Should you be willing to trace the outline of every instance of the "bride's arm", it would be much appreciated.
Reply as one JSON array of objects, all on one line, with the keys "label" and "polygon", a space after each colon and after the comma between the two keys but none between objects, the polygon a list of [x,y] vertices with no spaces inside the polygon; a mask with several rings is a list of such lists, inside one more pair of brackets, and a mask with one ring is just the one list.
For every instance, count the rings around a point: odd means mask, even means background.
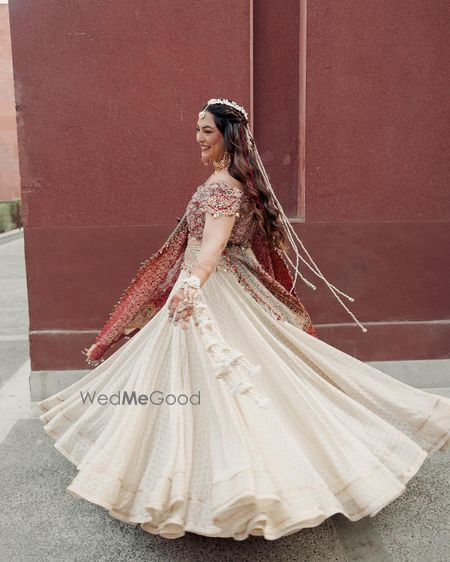
[{"label": "bride's arm", "polygon": [[[187,295],[185,290],[186,282],[192,282],[191,292],[195,293],[203,286],[214,271],[229,240],[239,209],[242,192],[237,188],[224,191],[218,188],[209,199],[203,203],[202,209],[205,213],[205,221],[202,236],[202,244],[188,279],[174,296],[169,304],[169,321],[175,314],[174,321],[185,320],[192,314],[193,310],[192,306],[186,304]],[[186,306],[183,310],[175,312],[179,304]]]},{"label": "bride's arm", "polygon": [[[189,280],[193,280],[198,282],[197,286],[199,289],[204,286],[207,280],[214,271],[226,246],[232,230],[236,217],[234,216],[221,215],[216,217],[206,213],[201,246],[191,272]],[[169,310],[168,319],[170,322],[173,318],[175,324],[180,320],[183,325],[183,329],[187,327],[186,322],[193,312],[193,306],[187,305],[183,310],[177,310],[178,306],[182,304],[186,305],[185,301],[187,297],[185,290],[185,283],[172,298],[169,304]]]},{"label": "bride's arm", "polygon": [[200,281],[200,287],[203,287],[207,280],[214,271],[226,246],[233,228],[236,219],[235,215],[222,215],[215,217],[207,212],[205,218],[205,222],[202,239],[202,244],[190,275],[199,277]]},{"label": "bride's arm", "polygon": [[235,186],[225,185],[219,183],[213,190],[208,198],[201,204],[201,208],[205,213],[205,221],[202,238],[202,245],[192,270],[191,275],[196,276],[200,279],[200,287],[203,287],[209,277],[214,271],[230,237],[240,207],[242,196],[242,190]]}]

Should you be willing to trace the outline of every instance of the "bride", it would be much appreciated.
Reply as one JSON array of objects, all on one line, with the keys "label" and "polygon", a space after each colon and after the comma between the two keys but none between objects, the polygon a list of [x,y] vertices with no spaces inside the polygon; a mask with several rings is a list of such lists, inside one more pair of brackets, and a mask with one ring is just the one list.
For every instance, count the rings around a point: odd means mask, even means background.
[{"label": "bride", "polygon": [[[105,507],[111,516],[166,538],[181,538],[187,531],[211,537],[230,537],[240,541],[254,534],[272,540],[318,525],[335,513],[342,513],[351,521],[374,515],[404,492],[408,482],[435,451],[450,448],[450,400],[406,385],[321,340],[294,287],[298,276],[311,288],[316,288],[299,270],[299,260],[324,283],[365,333],[367,329],[360,324],[338,295],[354,300],[326,280],[291,226],[273,190],[251,134],[245,109],[229,99],[210,99],[199,114],[196,132],[203,162],[214,166],[214,172],[193,194],[180,221],[162,247],[143,264],[122,295],[86,355],[86,361],[95,368],[77,382],[39,403],[44,430],[55,440],[55,447],[79,469],[67,490],[71,495]],[[127,341],[105,360],[104,353],[120,340]],[[287,253],[289,243],[296,256],[294,264]],[[308,261],[299,253],[298,244],[305,250]]]}]

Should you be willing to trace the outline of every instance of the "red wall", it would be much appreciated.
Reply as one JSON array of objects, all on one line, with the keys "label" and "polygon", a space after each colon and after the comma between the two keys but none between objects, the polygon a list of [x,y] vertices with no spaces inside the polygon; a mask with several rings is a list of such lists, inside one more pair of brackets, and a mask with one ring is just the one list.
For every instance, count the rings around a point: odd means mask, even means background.
[{"label": "red wall", "polygon": [[321,333],[344,348],[368,360],[450,357],[450,259],[450,186],[449,152],[450,148],[448,97],[450,78],[448,67],[448,32],[450,21],[450,4],[444,0],[425,2],[418,0],[377,1],[367,0],[335,0],[328,2],[308,1],[306,188],[306,217],[309,245],[328,280],[355,298],[355,302],[344,301],[370,330],[365,334],[355,327],[343,328],[340,324],[351,319],[326,288],[314,295],[313,309],[315,321],[338,324]]},{"label": "red wall", "polygon": [[32,370],[86,368],[81,350],[90,343],[142,261],[159,248],[176,224],[194,190],[211,172],[203,167],[195,140],[195,125],[201,105],[210,97],[231,97],[248,109],[259,151],[285,211],[294,218],[297,231],[328,280],[357,300],[344,301],[370,330],[364,335],[323,284],[307,270],[304,275],[319,287],[315,292],[303,284],[297,286],[323,339],[365,360],[448,357],[450,302],[448,287],[450,275],[446,249],[450,243],[447,158],[448,136],[442,116],[443,99],[450,82],[444,73],[445,35],[449,17],[447,3],[397,2],[310,1],[304,21],[305,2],[283,1],[283,9],[271,2],[246,3],[241,1],[193,3],[154,1],[141,5],[94,1],[76,6],[67,1],[11,0],[10,9],[30,313]]}]

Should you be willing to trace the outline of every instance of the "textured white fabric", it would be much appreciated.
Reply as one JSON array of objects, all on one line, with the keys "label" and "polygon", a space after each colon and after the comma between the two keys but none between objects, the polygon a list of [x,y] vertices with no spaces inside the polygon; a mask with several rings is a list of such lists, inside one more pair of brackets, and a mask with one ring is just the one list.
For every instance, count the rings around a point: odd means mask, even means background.
[{"label": "textured white fabric", "polygon": [[[449,448],[450,424],[450,400],[403,384],[286,322],[277,320],[244,290],[232,273],[219,266],[202,289],[201,296],[227,344],[244,353],[249,362],[262,368],[251,380],[261,394],[270,398],[270,407],[262,409],[244,394],[231,394],[224,378],[216,378],[198,328],[192,323],[186,331],[169,323],[166,304],[147,325],[100,365],[76,383],[39,403],[45,431],[55,440],[55,447],[80,470],[68,488],[69,494],[103,506],[112,516],[130,523],[140,523],[143,530],[169,538],[179,538],[187,531],[213,537],[232,537],[238,541],[257,534],[271,540],[317,524],[338,511],[353,521],[376,513],[405,491],[405,486],[427,458],[440,448]],[[149,394],[154,390],[190,395],[200,390],[200,405],[105,405],[82,403],[80,390],[109,395],[126,390]],[[171,294],[176,293],[187,273],[182,270]]]}]

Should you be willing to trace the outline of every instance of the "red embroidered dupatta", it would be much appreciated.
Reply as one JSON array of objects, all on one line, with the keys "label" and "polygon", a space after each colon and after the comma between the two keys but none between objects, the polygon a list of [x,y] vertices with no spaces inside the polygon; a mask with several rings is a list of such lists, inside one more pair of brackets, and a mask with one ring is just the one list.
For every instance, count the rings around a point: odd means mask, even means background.
[{"label": "red embroidered dupatta", "polygon": [[[90,356],[93,361],[99,360],[110,347],[124,337],[131,337],[145,325],[164,305],[180,273],[188,238],[186,212],[161,248],[143,263],[111,312],[106,323],[93,342],[98,345]],[[270,291],[277,298],[286,305],[298,316],[304,331],[318,338],[317,330],[313,325],[307,312],[294,290],[289,292],[293,279],[284,259],[277,249],[269,246],[264,230],[258,224],[251,241],[251,247],[258,262],[252,271]]]}]

